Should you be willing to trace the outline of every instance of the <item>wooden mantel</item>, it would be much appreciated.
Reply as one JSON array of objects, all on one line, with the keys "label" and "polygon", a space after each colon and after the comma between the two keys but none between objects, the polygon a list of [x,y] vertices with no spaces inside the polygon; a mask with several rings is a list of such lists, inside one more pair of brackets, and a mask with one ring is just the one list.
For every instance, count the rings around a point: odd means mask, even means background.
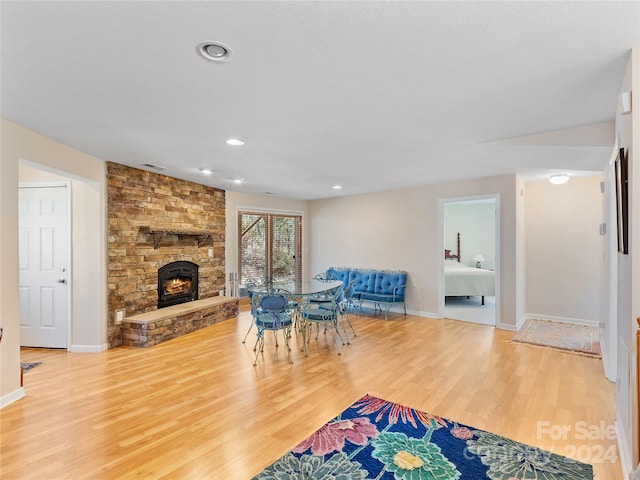
[{"label": "wooden mantel", "polygon": [[161,241],[168,235],[187,236],[191,236],[196,238],[199,248],[210,242],[213,246],[213,240],[214,232],[200,229],[185,229],[175,228],[153,227],[147,226],[140,228],[140,232],[153,235],[154,243],[154,249],[158,248]]}]

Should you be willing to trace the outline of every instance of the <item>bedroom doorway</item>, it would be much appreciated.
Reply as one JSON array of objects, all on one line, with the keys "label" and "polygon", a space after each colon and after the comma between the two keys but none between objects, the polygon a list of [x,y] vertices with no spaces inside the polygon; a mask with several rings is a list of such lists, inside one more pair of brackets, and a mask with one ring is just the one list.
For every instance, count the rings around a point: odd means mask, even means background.
[{"label": "bedroom doorway", "polygon": [[499,261],[499,225],[498,218],[499,198],[496,194],[479,197],[443,200],[441,204],[442,214],[443,264],[442,274],[443,284],[440,313],[446,318],[493,326],[497,324],[496,294],[497,290],[496,274]]}]

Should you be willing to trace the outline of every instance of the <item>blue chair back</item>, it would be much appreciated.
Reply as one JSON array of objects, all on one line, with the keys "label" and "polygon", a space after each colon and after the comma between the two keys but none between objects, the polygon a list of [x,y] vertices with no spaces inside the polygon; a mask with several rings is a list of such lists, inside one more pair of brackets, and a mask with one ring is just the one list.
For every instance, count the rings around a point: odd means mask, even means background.
[{"label": "blue chair back", "polygon": [[288,300],[283,294],[277,293],[269,294],[263,296],[260,300],[260,308],[266,311],[270,312],[279,311],[283,311],[287,308],[288,304]]}]

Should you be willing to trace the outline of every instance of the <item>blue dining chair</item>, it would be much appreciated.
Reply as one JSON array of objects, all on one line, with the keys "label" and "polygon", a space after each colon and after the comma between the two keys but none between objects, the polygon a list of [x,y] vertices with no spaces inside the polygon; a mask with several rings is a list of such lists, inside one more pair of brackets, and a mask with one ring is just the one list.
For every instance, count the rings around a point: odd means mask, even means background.
[{"label": "blue dining chair", "polygon": [[309,343],[313,324],[316,324],[317,329],[316,336],[317,341],[321,325],[331,332],[334,342],[336,346],[338,355],[341,355],[341,344],[343,344],[342,337],[338,329],[338,325],[340,312],[339,299],[342,293],[343,287],[339,286],[332,294],[330,301],[326,302],[315,302],[310,298],[306,298],[303,304],[300,314],[305,326],[305,340],[303,346],[304,355],[308,357],[307,344]]},{"label": "blue dining chair", "polygon": [[293,363],[290,354],[291,350],[289,343],[293,321],[290,312],[290,306],[288,298],[284,294],[267,291],[265,292],[255,292],[252,297],[252,310],[253,320],[257,330],[257,338],[255,346],[256,356],[253,365],[257,366],[257,360],[259,355],[264,352],[264,342],[265,332],[273,330],[276,347],[278,347],[277,332],[282,331],[287,353],[289,363]]},{"label": "blue dining chair", "polygon": [[346,320],[353,333],[353,337],[357,336],[354,328],[350,320],[349,310],[356,311],[359,306],[359,301],[354,297],[355,279],[346,286],[338,300],[338,304],[342,320],[342,327],[347,340],[347,344],[349,344],[348,335],[346,330],[345,321]]},{"label": "blue dining chair", "polygon": [[[258,285],[256,281],[252,279],[248,279],[245,283],[246,292],[250,302],[251,313],[253,317],[254,311],[254,307],[252,299],[254,292]],[[243,338],[242,343],[244,344],[248,336],[254,325],[253,320]]]}]

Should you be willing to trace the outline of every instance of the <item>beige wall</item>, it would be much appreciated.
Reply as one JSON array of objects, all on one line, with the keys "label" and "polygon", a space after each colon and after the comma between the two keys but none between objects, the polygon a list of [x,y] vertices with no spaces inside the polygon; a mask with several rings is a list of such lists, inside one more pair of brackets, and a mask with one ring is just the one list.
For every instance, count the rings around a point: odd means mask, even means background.
[{"label": "beige wall", "polygon": [[601,176],[582,178],[575,178],[563,185],[553,185],[547,181],[528,183],[525,188],[526,202],[525,222],[526,242],[526,262],[527,282],[526,311],[529,316],[596,324],[602,322],[603,280],[604,237],[599,234],[599,226],[603,221],[603,200],[600,188]]},{"label": "beige wall", "polygon": [[499,327],[514,329],[518,321],[516,299],[516,195],[519,179],[513,174],[451,183],[362,195],[313,201],[309,203],[311,221],[308,231],[311,237],[311,272],[320,272],[331,266],[399,269],[408,271],[407,309],[413,313],[432,316],[441,316],[440,299],[443,295],[442,266],[443,249],[441,200],[490,195],[498,196],[500,234],[497,278],[499,291]]},{"label": "beige wall", "polygon": [[2,138],[0,211],[2,220],[0,234],[0,267],[5,274],[0,282],[0,325],[4,327],[5,333],[0,348],[0,405],[5,405],[25,394],[19,384],[19,363],[20,329],[18,295],[18,282],[5,280],[18,278],[17,252],[19,164],[22,164],[62,176],[72,181],[72,305],[70,330],[71,340],[70,350],[81,351],[99,351],[106,347],[106,306],[105,163],[101,160],[2,119],[0,133]]},{"label": "beige wall", "polygon": [[24,395],[24,391],[20,386],[20,353],[19,349],[20,337],[19,321],[18,284],[15,280],[18,276],[18,189],[18,170],[19,148],[15,143],[6,140],[9,135],[7,123],[3,122],[0,126],[1,141],[0,176],[0,271],[5,272],[0,277],[0,327],[4,329],[2,341],[0,343],[0,408],[16,400]]}]

